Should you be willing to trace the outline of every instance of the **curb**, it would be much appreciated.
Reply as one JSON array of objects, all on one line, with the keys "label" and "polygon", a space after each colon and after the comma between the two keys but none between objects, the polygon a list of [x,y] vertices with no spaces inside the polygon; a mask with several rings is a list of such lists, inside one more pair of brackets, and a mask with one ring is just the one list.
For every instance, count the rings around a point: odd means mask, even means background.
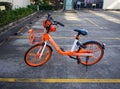
[{"label": "curb", "polygon": [[4,33],[4,31],[8,30],[14,27],[15,25],[20,23],[20,22],[25,20],[31,17],[37,13],[37,12],[34,13],[28,16],[22,18],[16,21],[10,23],[0,28],[0,34],[3,33]]},{"label": "curb", "polygon": [[17,30],[18,32],[19,30],[20,29],[26,25],[27,24],[32,24],[35,20],[35,19],[39,17],[40,13],[41,12],[36,12],[28,16],[22,18],[16,21],[4,26],[5,27],[0,28],[0,42],[4,41],[5,40],[11,35],[12,35],[16,34]]}]

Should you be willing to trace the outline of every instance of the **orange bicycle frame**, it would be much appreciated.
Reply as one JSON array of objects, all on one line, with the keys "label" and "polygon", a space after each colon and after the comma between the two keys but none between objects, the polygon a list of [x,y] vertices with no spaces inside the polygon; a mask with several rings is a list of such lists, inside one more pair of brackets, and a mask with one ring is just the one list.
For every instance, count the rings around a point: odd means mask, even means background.
[{"label": "orange bicycle frame", "polygon": [[[43,34],[42,40],[46,43],[48,40],[51,44],[56,50],[59,54],[63,55],[76,56],[93,56],[93,53],[86,51],[82,50],[82,51],[78,53],[78,52],[73,50],[73,49],[70,51],[62,51],[56,43],[48,33],[44,33],[46,34]],[[76,45],[75,42],[74,44]]]}]

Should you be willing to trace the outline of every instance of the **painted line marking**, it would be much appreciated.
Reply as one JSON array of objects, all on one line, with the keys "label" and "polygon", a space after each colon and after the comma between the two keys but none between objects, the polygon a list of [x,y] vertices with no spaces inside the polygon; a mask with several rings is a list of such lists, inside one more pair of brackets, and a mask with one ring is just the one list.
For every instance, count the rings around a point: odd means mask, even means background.
[{"label": "painted line marking", "polygon": [[105,38],[107,37],[103,38],[103,39],[108,40],[120,40],[120,38]]},{"label": "painted line marking", "polygon": [[92,21],[88,18],[83,18],[88,21],[92,24],[100,28],[100,26]]},{"label": "painted line marking", "polygon": [[25,30],[26,26],[24,26],[16,33],[19,34],[23,31]]},{"label": "painted line marking", "polygon": [[[28,39],[30,37],[26,36],[12,36],[8,37],[11,38],[14,39],[12,38],[24,39]],[[98,36],[99,39],[108,40],[120,40],[120,38],[115,38],[109,37],[105,37],[99,38]],[[60,37],[54,36],[51,37],[59,39],[64,38],[68,38],[66,39],[70,38],[70,39],[75,37],[66,37],[58,36]],[[97,38],[95,37],[88,37],[91,38]],[[88,38],[86,37],[80,37],[83,38]]]},{"label": "painted line marking", "polygon": [[0,82],[23,82],[34,83],[38,82],[45,83],[120,83],[120,79],[86,79],[72,78],[49,78],[51,79],[47,78],[49,79],[41,78],[0,78]]},{"label": "painted line marking", "polygon": [[28,36],[11,36],[8,38],[13,39],[15,38],[20,39],[28,39],[30,37]]},{"label": "painted line marking", "polygon": [[[104,47],[107,48],[112,48],[115,47],[113,48],[118,47],[116,48],[120,47],[120,45],[108,45]],[[58,45],[61,46],[72,47],[72,45]]]},{"label": "painted line marking", "polygon": [[0,47],[1,46],[7,41],[3,41],[0,43]]}]

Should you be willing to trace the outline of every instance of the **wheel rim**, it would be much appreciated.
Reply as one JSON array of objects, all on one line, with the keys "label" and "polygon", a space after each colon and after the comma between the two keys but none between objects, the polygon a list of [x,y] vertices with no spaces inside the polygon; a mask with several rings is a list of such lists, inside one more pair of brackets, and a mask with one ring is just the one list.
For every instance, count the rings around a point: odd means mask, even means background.
[{"label": "wheel rim", "polygon": [[101,46],[97,44],[93,43],[89,44],[84,45],[86,46],[86,49],[81,49],[85,51],[88,50],[90,50],[93,54],[93,56],[90,56],[87,63],[86,62],[86,57],[85,56],[81,57],[80,58],[82,64],[87,65],[92,65],[98,62],[102,57],[104,52]]},{"label": "wheel rim", "polygon": [[[41,57],[40,59],[39,57],[40,53],[37,53],[39,48],[40,48],[44,47],[39,45],[37,46],[36,46],[29,51],[26,56],[26,63],[31,66],[38,66],[42,65],[47,62],[51,55],[51,51],[49,47],[47,45],[44,51],[42,56]],[[41,50],[42,50],[42,49],[41,48]]]}]

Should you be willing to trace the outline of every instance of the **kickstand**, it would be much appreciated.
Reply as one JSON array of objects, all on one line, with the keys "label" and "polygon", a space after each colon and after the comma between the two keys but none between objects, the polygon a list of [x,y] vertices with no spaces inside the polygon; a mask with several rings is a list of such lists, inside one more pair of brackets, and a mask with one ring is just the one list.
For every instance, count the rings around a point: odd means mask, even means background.
[{"label": "kickstand", "polygon": [[86,73],[88,69],[88,64],[89,56],[87,56],[86,59]]}]

